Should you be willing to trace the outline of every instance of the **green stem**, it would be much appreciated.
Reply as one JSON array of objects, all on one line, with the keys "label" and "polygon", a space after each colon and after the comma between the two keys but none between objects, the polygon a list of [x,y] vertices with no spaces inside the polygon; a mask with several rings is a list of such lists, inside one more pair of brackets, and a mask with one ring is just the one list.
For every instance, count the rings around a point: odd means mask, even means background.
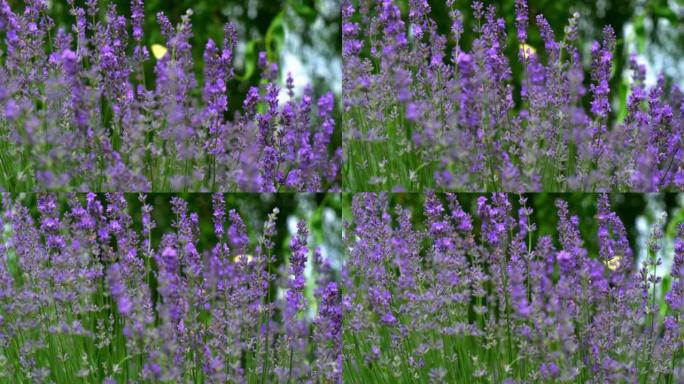
[{"label": "green stem", "polygon": [[293,350],[294,349],[290,348],[289,363],[288,374],[288,378],[287,383],[289,384],[291,381],[292,374],[293,356]]},{"label": "green stem", "polygon": [[[270,317],[270,305],[271,297],[270,282],[267,288],[267,301],[266,303],[267,313],[265,337],[265,355],[264,360],[262,366],[262,371],[261,384],[268,382],[266,378],[268,374],[269,354],[269,349]],[[270,254],[270,250],[266,252],[267,258],[267,271],[268,269],[267,281],[269,281],[271,272]]]}]

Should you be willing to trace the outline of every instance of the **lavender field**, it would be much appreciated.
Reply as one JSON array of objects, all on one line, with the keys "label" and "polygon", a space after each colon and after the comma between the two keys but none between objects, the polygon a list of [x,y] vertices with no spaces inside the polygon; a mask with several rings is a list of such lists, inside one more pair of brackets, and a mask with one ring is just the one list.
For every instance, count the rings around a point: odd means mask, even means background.
[{"label": "lavender field", "polygon": [[[280,70],[276,53],[261,50],[254,66],[244,68],[244,73],[236,74],[233,65],[240,40],[236,24],[225,24],[222,41],[204,41],[203,83],[197,81],[190,41],[193,35],[191,8],[180,19],[171,20],[161,11],[155,17],[162,37],[149,47],[142,26],[146,16],[144,0],[131,1],[131,14],[122,15],[112,2],[88,0],[85,4],[67,1],[74,24],[68,27],[58,26],[48,14],[48,3],[43,0],[27,0],[24,7],[2,0],[0,8],[0,188],[11,191],[240,191],[256,192],[340,190],[341,151],[333,139],[336,123],[333,114],[336,99],[331,91],[316,95],[311,87],[296,91],[293,77],[288,75],[284,85],[279,82]],[[249,88],[238,110],[229,110],[228,83],[241,81]],[[244,79],[256,71],[262,79],[252,87]],[[154,71],[146,76],[145,65],[153,65]],[[257,55],[253,43],[251,53]]]},{"label": "lavender field", "polygon": [[[582,41],[579,29],[584,15],[568,12],[566,25],[550,25],[544,14],[531,14],[526,0],[497,2],[509,5],[507,19],[515,25],[512,36],[502,14],[494,5],[476,1],[429,2],[425,0],[393,1],[342,1],[343,26],[345,167],[343,173],[345,188],[354,191],[421,191],[429,189],[468,191],[562,192],[567,191],[684,191],[684,164],[682,138],[684,134],[684,98],[680,83],[660,76],[655,84],[646,84],[646,68],[634,55],[629,62],[629,78],[616,89],[613,81],[618,41],[615,30],[609,25],[602,26],[602,36],[594,41]],[[441,11],[449,13],[448,30],[438,28],[431,5],[442,4]],[[617,93],[622,94],[622,109],[616,111]],[[616,3],[610,13],[623,6]],[[532,47],[532,35],[539,36]]]},{"label": "lavender field", "polygon": [[[556,229],[547,235],[552,218],[537,222],[526,197],[513,195],[426,195],[422,210],[415,195],[395,195],[364,193],[354,195],[345,240],[349,254],[344,282],[344,383],[676,383],[684,380],[684,316],[684,209],[681,204],[671,220],[659,216],[647,235],[643,259],[640,263],[622,220],[613,210],[608,195],[595,196],[595,217],[577,217],[564,199],[556,199]],[[459,203],[459,197],[471,202],[473,213]],[[589,234],[583,224],[593,222],[597,230]],[[665,274],[661,268],[665,258],[670,268]]]},{"label": "lavender field", "polygon": [[684,2],[675,0],[0,0],[0,384],[343,384],[550,384],[684,384]]},{"label": "lavender field", "polygon": [[[191,212],[186,199],[164,195],[124,195],[120,193],[104,195],[87,194],[60,198],[51,194],[37,194],[37,202],[2,194],[0,259],[0,383],[240,383],[297,382],[341,383],[342,335],[341,287],[337,281],[337,268],[329,248],[318,248],[336,233],[325,231],[320,219],[326,200],[307,215],[287,218],[297,222],[291,236],[277,233],[283,222],[276,207],[265,217],[254,218],[264,223],[255,231],[237,210],[228,207],[223,195],[196,195],[192,200],[201,207],[209,204],[210,214]],[[309,201],[310,196],[291,197],[279,201],[288,206],[296,200]],[[247,197],[227,197],[234,204],[245,204]],[[170,205],[170,218],[155,211]],[[148,200],[164,203],[155,208]],[[244,218],[256,216],[246,211]],[[315,237],[309,230],[317,227]],[[131,206],[141,206],[133,213]]]}]

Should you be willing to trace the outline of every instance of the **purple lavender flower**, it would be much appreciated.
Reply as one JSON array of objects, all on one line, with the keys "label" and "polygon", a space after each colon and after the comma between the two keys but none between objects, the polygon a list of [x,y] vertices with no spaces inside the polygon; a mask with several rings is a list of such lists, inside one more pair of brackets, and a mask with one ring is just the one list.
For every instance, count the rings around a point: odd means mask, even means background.
[{"label": "purple lavender flower", "polygon": [[333,383],[342,383],[342,372],[343,368],[342,355],[342,310],[340,304],[340,294],[339,289],[336,283],[331,281],[327,286],[320,288],[320,292],[321,305],[319,311],[319,320],[317,323],[317,331],[315,335],[318,344],[323,351],[320,355],[316,363],[316,369],[321,372],[323,377]]},{"label": "purple lavender flower", "polygon": [[307,241],[308,233],[305,222],[301,221],[297,224],[297,236],[293,238],[290,245],[291,253],[291,257],[289,261],[289,273],[290,277],[289,288],[286,295],[287,301],[285,308],[285,314],[288,324],[289,330],[294,336],[297,332],[297,315],[305,306],[303,294],[305,280],[304,275],[304,270],[307,259],[308,250],[307,247]]},{"label": "purple lavender flower", "polygon": [[516,15],[516,19],[517,37],[520,42],[524,42],[527,40],[528,18],[528,8],[526,0],[516,0],[515,5]]},{"label": "purple lavender flower", "polygon": [[132,13],[131,17],[133,28],[133,37],[137,42],[141,41],[143,35],[143,31],[144,11],[144,0],[131,0],[131,9]]}]

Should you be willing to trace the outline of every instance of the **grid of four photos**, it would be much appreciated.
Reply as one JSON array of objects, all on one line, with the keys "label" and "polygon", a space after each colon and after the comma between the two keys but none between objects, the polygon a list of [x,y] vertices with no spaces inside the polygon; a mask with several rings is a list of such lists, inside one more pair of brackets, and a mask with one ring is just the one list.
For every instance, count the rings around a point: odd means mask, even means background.
[{"label": "grid of four photos", "polygon": [[409,383],[676,383],[684,381],[684,82],[684,5],[679,0],[575,1],[517,0],[0,0],[0,383]]}]

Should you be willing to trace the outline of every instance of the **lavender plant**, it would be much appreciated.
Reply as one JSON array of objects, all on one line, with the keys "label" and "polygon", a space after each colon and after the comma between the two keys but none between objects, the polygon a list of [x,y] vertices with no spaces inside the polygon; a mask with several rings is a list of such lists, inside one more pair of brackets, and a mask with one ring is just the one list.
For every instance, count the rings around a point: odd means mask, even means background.
[{"label": "lavender plant", "polygon": [[[2,237],[0,248],[0,382],[156,383],[161,382],[206,383],[256,383],[279,382],[341,383],[341,295],[334,271],[318,251],[311,252],[306,225],[302,221],[287,251],[275,247],[277,208],[268,218],[259,237],[249,235],[240,214],[233,210],[227,212],[222,194],[213,196],[213,217],[215,244],[202,246],[198,239],[199,221],[204,219],[189,211],[185,199],[171,198],[174,219],[171,230],[162,233],[158,246],[151,235],[156,229],[151,207],[142,195],[141,229],[136,229],[123,194],[107,194],[105,200],[93,194],[69,197],[66,212],[61,212],[55,195],[39,195],[37,221],[26,207],[3,194]],[[316,265],[314,297],[304,294],[304,264]],[[276,260],[290,259],[276,269]]]},{"label": "lavender plant", "polygon": [[424,219],[417,223],[410,211],[399,205],[392,209],[387,195],[357,194],[352,202],[353,220],[347,227],[348,263],[344,280],[344,382],[349,383],[387,382],[406,383],[521,383],[542,382],[585,383],[672,383],[684,380],[684,324],[682,320],[682,290],[684,254],[684,223],[679,225],[669,286],[663,286],[655,269],[662,261],[655,256],[662,244],[662,227],[655,226],[644,265],[635,265],[624,225],[611,209],[607,195],[598,199],[598,253],[589,253],[579,230],[579,217],[570,215],[566,201],[557,200],[557,238],[537,235],[532,210],[521,196],[516,214],[507,194],[478,197],[476,217],[465,212],[455,195],[446,195],[447,206],[437,194],[429,193],[423,207]]},{"label": "lavender plant", "polygon": [[[604,28],[602,41],[591,44],[591,79],[585,79],[578,30],[579,14],[572,15],[562,37],[557,37],[543,15],[536,16],[535,22],[544,43],[543,48],[528,45],[529,16],[526,0],[515,0],[517,35],[507,37],[504,20],[497,18],[493,6],[485,7],[481,1],[472,1],[475,37],[470,47],[462,46],[464,2],[447,1],[452,22],[449,36],[441,35],[430,16],[431,8],[427,0],[408,0],[408,16],[394,0],[372,1],[343,0],[344,121],[345,168],[343,172],[345,187],[358,191],[445,189],[471,191],[639,191],[684,190],[684,96],[678,85],[668,88],[662,76],[654,87],[645,86],[645,68],[631,58],[632,81],[629,86],[626,116],[613,122],[610,82],[616,37],[610,25]],[[513,84],[511,65],[504,51],[510,43],[519,48],[517,57],[523,70],[519,90]]]},{"label": "lavender plant", "polygon": [[[236,25],[227,24],[222,46],[209,39],[206,44],[204,58],[204,85],[199,85],[194,76],[190,39],[192,35],[189,10],[176,27],[162,12],[156,16],[166,43],[153,46],[153,58],[143,43],[144,0],[131,0],[131,20],[119,14],[111,3],[103,20],[98,20],[98,1],[88,1],[85,9],[77,6],[73,0],[68,1],[76,23],[70,32],[56,28],[47,13],[46,0],[26,0],[23,13],[14,13],[6,0],[1,0],[0,7],[0,185],[3,189],[14,191],[48,190],[111,191],[324,191],[340,189],[341,148],[333,148],[332,139],[335,129],[333,93],[327,93],[317,100],[311,88],[305,89],[301,98],[295,98],[293,77],[288,76],[283,97],[277,79],[280,69],[263,54],[259,58],[263,82],[249,90],[240,110],[229,115],[227,85],[234,77],[233,62],[237,37]],[[146,78],[143,64],[154,61],[154,79]]]}]

